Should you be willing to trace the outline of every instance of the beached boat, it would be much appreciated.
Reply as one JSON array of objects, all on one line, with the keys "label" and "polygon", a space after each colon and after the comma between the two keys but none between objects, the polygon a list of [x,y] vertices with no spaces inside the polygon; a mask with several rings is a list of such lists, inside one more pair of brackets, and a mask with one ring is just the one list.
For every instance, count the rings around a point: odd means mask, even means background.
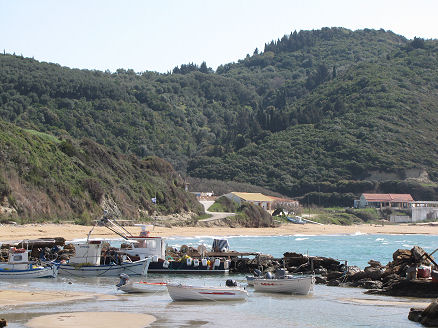
[{"label": "beached boat", "polygon": [[315,282],[315,278],[312,276],[302,276],[298,277],[292,276],[294,277],[290,277],[279,279],[273,279],[257,278],[252,281],[254,288],[256,292],[263,292],[282,293],[293,294],[306,295],[313,291],[313,289]]},{"label": "beached boat", "polygon": [[118,290],[128,293],[156,293],[165,291],[167,283],[165,282],[151,282],[141,281],[135,282],[130,279],[128,275],[124,274],[121,274],[119,283],[116,285]]},{"label": "beached boat", "polygon": [[167,289],[170,296],[174,301],[234,301],[245,300],[248,295],[247,291],[243,288],[238,287],[234,284],[230,287],[210,287],[194,286],[178,284],[172,283],[167,284]]},{"label": "beached boat", "polygon": [[125,273],[131,275],[139,275],[146,276],[151,259],[152,258],[147,258],[137,261],[128,261],[126,257],[125,261],[119,257],[116,261],[108,264],[101,264],[102,241],[98,240],[92,240],[85,243],[74,243],[75,251],[75,255],[69,259],[68,263],[62,263],[59,267],[59,274],[79,277],[100,276],[120,276],[120,274]]},{"label": "beached boat", "polygon": [[27,250],[13,247],[9,249],[8,262],[0,262],[0,279],[18,279],[41,278],[55,278],[58,273],[58,266],[54,264],[48,264],[44,266],[38,265],[34,262],[29,261],[29,251]]},{"label": "beached boat", "polygon": [[[137,259],[141,260],[149,257],[152,259],[148,269],[148,273],[179,273],[190,274],[194,273],[211,274],[223,274],[229,272],[230,261],[223,256],[208,256],[206,247],[201,244],[197,251],[199,255],[195,258],[187,255],[179,258],[175,258],[166,254],[166,239],[161,237],[151,236],[150,231],[153,227],[149,225],[140,225],[141,231],[138,236],[131,235],[127,230],[116,221],[105,217],[100,220],[99,224],[105,226],[112,231],[116,233],[128,242],[129,247],[125,247],[119,250],[132,259]],[[222,250],[228,250],[228,242],[225,240],[214,240],[213,249],[221,250],[215,253],[220,255]]]}]

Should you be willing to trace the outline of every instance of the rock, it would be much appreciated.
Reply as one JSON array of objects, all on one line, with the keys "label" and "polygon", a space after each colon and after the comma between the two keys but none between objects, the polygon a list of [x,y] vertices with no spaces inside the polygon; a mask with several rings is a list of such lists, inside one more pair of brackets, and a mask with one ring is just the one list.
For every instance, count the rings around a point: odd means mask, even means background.
[{"label": "rock", "polygon": [[404,249],[398,249],[397,251],[393,253],[393,258],[394,262],[399,262],[410,261],[411,259],[412,252],[410,250]]},{"label": "rock", "polygon": [[422,324],[426,326],[431,326],[435,327],[438,326],[438,301],[434,300],[422,313],[421,316],[421,324]]},{"label": "rock", "polygon": [[376,268],[381,268],[382,266],[382,265],[379,261],[371,260],[368,263],[371,267]]},{"label": "rock", "polygon": [[328,281],[327,286],[338,286],[340,285],[340,281],[338,280],[330,280],[332,281]]},{"label": "rock", "polygon": [[365,271],[367,277],[371,278],[373,280],[380,280],[382,275],[382,272],[380,267],[367,267],[364,269],[364,273]]},{"label": "rock", "polygon": [[399,275],[395,274],[392,274],[388,275],[384,277],[383,277],[382,281],[385,285],[386,284],[390,282],[398,281],[402,278]]},{"label": "rock", "polygon": [[408,317],[408,319],[415,322],[420,322],[421,319],[421,315],[424,310],[425,309],[419,308],[411,308]]},{"label": "rock", "polygon": [[347,273],[347,275],[353,275],[357,273],[363,271],[357,266],[348,266]]},{"label": "rock", "polygon": [[430,260],[424,255],[426,253],[422,248],[418,246],[414,246],[411,250],[412,256],[416,264],[420,264],[429,265],[431,264]]},{"label": "rock", "polygon": [[327,269],[323,268],[318,268],[314,270],[315,274],[327,275]]},{"label": "rock", "polygon": [[342,277],[344,273],[342,272],[334,271],[332,271],[327,273],[327,280],[329,281],[337,279]]},{"label": "rock", "polygon": [[408,317],[408,319],[412,321],[419,322],[425,326],[429,326],[434,327],[438,326],[438,301],[434,300],[426,309],[411,308]]},{"label": "rock", "polygon": [[363,272],[365,271],[360,271],[358,272],[357,272],[350,277],[349,280],[354,281],[358,281],[363,279],[367,277],[367,273]]},{"label": "rock", "polygon": [[316,284],[325,284],[327,283],[327,279],[323,277],[317,276],[315,276],[315,280]]},{"label": "rock", "polygon": [[383,285],[384,284],[380,281],[375,281],[375,280],[373,281],[368,281],[364,282],[363,287],[363,288],[368,289],[382,289]]}]

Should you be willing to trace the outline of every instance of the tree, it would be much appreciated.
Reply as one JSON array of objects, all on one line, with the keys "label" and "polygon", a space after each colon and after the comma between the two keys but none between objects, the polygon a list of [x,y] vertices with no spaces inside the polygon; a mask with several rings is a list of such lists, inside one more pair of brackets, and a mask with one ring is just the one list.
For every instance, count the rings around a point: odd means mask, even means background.
[{"label": "tree", "polygon": [[206,73],[207,75],[208,71],[209,73],[208,68],[205,61],[204,60],[200,66],[199,71],[203,73]]},{"label": "tree", "polygon": [[415,49],[424,49],[425,47],[424,39],[422,38],[420,38],[414,37],[414,40],[409,44]]}]

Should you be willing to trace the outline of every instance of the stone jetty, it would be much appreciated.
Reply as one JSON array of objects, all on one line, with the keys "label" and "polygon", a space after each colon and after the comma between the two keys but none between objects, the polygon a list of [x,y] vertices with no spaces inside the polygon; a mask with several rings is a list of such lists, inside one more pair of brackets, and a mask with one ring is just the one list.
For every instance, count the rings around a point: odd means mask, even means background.
[{"label": "stone jetty", "polygon": [[234,259],[233,272],[240,273],[253,273],[256,268],[264,273],[269,272],[273,273],[280,268],[286,268],[289,273],[315,274],[317,283],[331,286],[358,287],[367,289],[369,293],[397,296],[431,298],[438,297],[438,282],[429,277],[423,278],[416,272],[423,266],[430,268],[431,264],[435,265],[435,260],[420,247],[416,246],[411,249],[400,249],[394,252],[392,261],[385,265],[371,259],[363,270],[356,266],[349,266],[347,261],[341,261],[331,258],[305,255],[291,252],[284,253],[283,258],[274,258],[266,255],[250,259]]}]

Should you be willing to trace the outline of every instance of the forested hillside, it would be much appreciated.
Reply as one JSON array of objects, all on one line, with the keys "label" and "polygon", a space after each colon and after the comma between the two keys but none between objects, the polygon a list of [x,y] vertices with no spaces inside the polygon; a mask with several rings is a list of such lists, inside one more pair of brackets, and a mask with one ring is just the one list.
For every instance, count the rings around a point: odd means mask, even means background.
[{"label": "forested hillside", "polygon": [[[23,130],[0,120],[0,192],[0,204],[4,210],[23,219],[75,219],[82,223],[91,223],[91,219],[98,217],[106,210],[120,218],[145,219],[155,214],[165,214],[187,212],[198,214],[204,212],[194,196],[184,191],[184,182],[168,163],[161,159],[154,157],[140,159],[133,155],[123,155],[115,152],[88,139],[84,139],[76,143],[67,139],[61,140],[53,136],[32,130]],[[151,201],[155,198],[156,202]]]},{"label": "forested hillside", "polygon": [[[350,204],[354,195],[366,191],[397,192],[412,192],[415,196],[429,199],[436,196],[434,181],[438,181],[438,107],[438,41],[418,39],[408,40],[391,32],[371,30],[352,31],[341,28],[326,28],[321,30],[295,32],[271,42],[239,62],[222,65],[214,72],[204,63],[199,67],[193,64],[182,65],[167,74],[119,70],[114,73],[71,69],[13,55],[0,55],[0,114],[2,118],[22,127],[52,134],[57,137],[89,138],[118,152],[142,156],[156,155],[170,161],[179,172],[195,177],[251,183],[293,197],[309,195],[310,201],[317,199],[325,204]],[[410,176],[419,179],[406,181]]]}]

